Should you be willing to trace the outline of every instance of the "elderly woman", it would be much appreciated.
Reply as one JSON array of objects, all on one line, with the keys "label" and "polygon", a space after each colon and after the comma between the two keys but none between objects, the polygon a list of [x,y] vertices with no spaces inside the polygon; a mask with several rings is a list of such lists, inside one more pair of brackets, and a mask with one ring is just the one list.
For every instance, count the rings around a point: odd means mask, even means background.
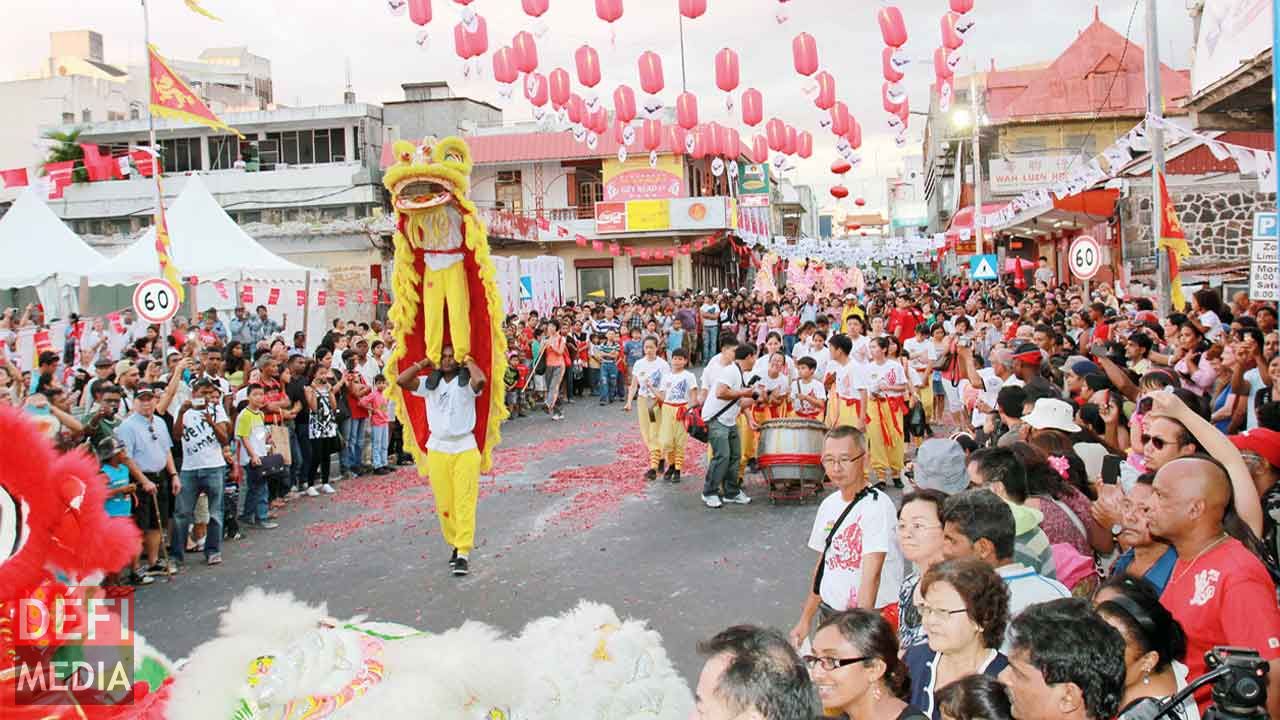
[{"label": "elderly woman", "polygon": [[921,581],[922,601],[918,607],[928,639],[927,645],[918,645],[908,650],[904,658],[912,679],[911,704],[921,709],[933,720],[942,720],[936,697],[936,690],[970,675],[981,673],[995,678],[1008,664],[1007,658],[999,652],[1008,620],[1009,592],[999,575],[987,563],[974,559],[946,560],[927,571]]},{"label": "elderly woman", "polygon": [[898,655],[898,643],[888,622],[877,612],[858,609],[837,614],[821,625],[815,633],[811,655],[803,657],[824,708],[829,712],[838,711],[847,717],[862,720],[927,720],[925,715],[907,703],[911,681],[905,665]]},{"label": "elderly woman", "polygon": [[900,645],[904,650],[926,642],[918,607],[922,599],[918,592],[921,576],[943,561],[942,544],[943,534],[941,512],[947,497],[946,493],[933,489],[922,489],[907,495],[903,498],[898,518],[897,533],[899,544],[905,559],[912,564],[913,570],[904,578],[899,594],[899,619],[898,636]]}]

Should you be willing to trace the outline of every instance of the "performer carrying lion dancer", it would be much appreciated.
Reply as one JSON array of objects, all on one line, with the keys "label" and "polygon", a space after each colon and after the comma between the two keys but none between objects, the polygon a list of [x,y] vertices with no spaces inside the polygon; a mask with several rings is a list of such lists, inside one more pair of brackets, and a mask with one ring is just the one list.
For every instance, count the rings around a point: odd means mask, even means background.
[{"label": "performer carrying lion dancer", "polygon": [[404,140],[393,146],[397,162],[387,172],[383,182],[392,195],[396,221],[393,285],[396,297],[390,312],[397,344],[386,367],[399,419],[406,430],[405,444],[421,473],[429,477],[444,538],[451,547],[450,570],[456,576],[467,575],[474,545],[479,476],[491,468],[493,448],[500,442],[499,426],[507,414],[502,390],[494,391],[491,379],[503,379],[507,368],[505,336],[500,328],[503,314],[485,229],[477,218],[475,205],[467,199],[472,165],[469,147],[459,138],[427,139],[418,147]]}]

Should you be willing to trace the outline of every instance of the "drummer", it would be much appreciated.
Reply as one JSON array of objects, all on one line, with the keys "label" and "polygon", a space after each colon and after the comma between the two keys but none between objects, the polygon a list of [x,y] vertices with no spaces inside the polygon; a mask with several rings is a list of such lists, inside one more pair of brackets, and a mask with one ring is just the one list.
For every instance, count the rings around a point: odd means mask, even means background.
[{"label": "drummer", "polygon": [[869,347],[870,359],[865,368],[871,403],[868,412],[867,438],[870,461],[871,485],[883,487],[890,479],[900,487],[899,476],[904,466],[904,445],[903,422],[906,411],[905,396],[909,384],[902,361],[888,358],[890,340],[886,336],[872,339]]},{"label": "drummer", "polygon": [[[766,337],[764,352],[761,355],[754,366],[751,374],[763,378],[767,375],[772,356],[782,353],[783,340],[777,331],[770,331]],[[785,376],[788,381],[795,380],[798,376],[795,361],[790,357],[784,356],[785,366]]]},{"label": "drummer", "polygon": [[822,422],[827,395],[825,385],[816,376],[818,365],[814,357],[806,356],[796,361],[798,377],[792,384],[791,400],[792,416]]},{"label": "drummer", "polygon": [[790,416],[790,381],[785,372],[786,358],[780,351],[761,359],[767,361],[767,369],[755,386],[762,392],[763,400],[755,404],[751,410],[752,417],[755,422],[756,428],[750,431],[750,437],[743,438],[743,456],[749,456],[754,462],[758,450],[759,428],[760,424],[772,420],[784,418]]},{"label": "drummer", "polygon": [[684,419],[688,404],[697,389],[697,378],[687,369],[689,354],[685,348],[678,348],[671,352],[671,371],[664,376],[656,393],[662,408],[659,442],[663,458],[666,462],[665,481],[676,483],[681,482],[681,473],[684,466],[687,435]]}]

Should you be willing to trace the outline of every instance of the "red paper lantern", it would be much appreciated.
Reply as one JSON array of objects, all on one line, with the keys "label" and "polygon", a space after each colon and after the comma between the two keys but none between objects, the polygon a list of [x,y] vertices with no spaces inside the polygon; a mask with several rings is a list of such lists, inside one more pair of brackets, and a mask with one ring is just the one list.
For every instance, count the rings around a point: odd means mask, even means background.
[{"label": "red paper lantern", "polygon": [[954,73],[947,62],[948,53],[946,49],[941,47],[934,50],[934,62],[935,76],[938,81],[948,80],[952,78]]},{"label": "red paper lantern", "polygon": [[727,160],[731,161],[737,158],[741,151],[741,139],[739,131],[734,128],[725,127],[720,129],[721,135],[719,142],[719,154]]},{"label": "red paper lantern", "polygon": [[950,7],[952,11],[961,14],[965,14],[971,11],[974,6],[974,0],[950,0]]},{"label": "red paper lantern", "polygon": [[841,185],[835,185],[830,190],[830,194],[838,200],[848,197],[849,193],[848,189]]},{"label": "red paper lantern", "polygon": [[788,125],[786,139],[784,145],[783,152],[788,155],[795,155],[798,149],[798,132],[795,127]]},{"label": "red paper lantern", "polygon": [[699,125],[696,131],[696,147],[694,155],[695,159],[701,159],[705,157],[717,154],[717,139],[712,129],[709,125]]},{"label": "red paper lantern", "polygon": [[758,126],[763,119],[763,99],[762,94],[758,89],[750,88],[743,93],[741,102],[742,108],[742,119],[744,124],[751,127]]},{"label": "red paper lantern", "polygon": [[900,81],[905,77],[904,73],[900,72],[893,63],[895,48],[885,47],[882,52],[882,67],[883,75],[886,81],[895,83]]},{"label": "red paper lantern", "polygon": [[596,111],[590,116],[587,126],[599,136],[607,132],[609,125],[609,113],[602,105],[597,107]]},{"label": "red paper lantern", "polygon": [[890,84],[886,82],[882,84],[882,105],[884,110],[888,113],[896,116],[902,107],[902,103],[893,101],[890,96]]},{"label": "red paper lantern", "polygon": [[650,151],[655,151],[661,146],[663,137],[663,130],[662,121],[655,119],[644,120],[642,131],[642,140],[645,148]]},{"label": "red paper lantern", "polygon": [[520,72],[518,68],[514,49],[504,46],[496,51],[492,57],[494,79],[498,82],[504,84],[512,84],[518,77]]},{"label": "red paper lantern", "polygon": [[623,14],[623,4],[622,0],[595,0],[595,5],[597,16],[605,22],[612,23],[619,19]]},{"label": "red paper lantern", "polygon": [[710,141],[708,148],[708,155],[722,155],[723,151],[722,140],[724,139],[722,135],[724,128],[715,122],[711,122],[705,125],[707,135]]},{"label": "red paper lantern", "polygon": [[577,94],[573,92],[570,96],[566,105],[568,118],[571,123],[576,125],[582,123],[585,117],[585,103],[581,97]]},{"label": "red paper lantern", "polygon": [[686,138],[689,132],[677,126],[670,128],[670,137],[673,154],[678,156],[682,156],[686,154]]},{"label": "red paper lantern", "polygon": [[902,122],[904,126],[904,128],[910,124],[910,103],[909,98],[905,98],[899,107],[898,111],[896,114]]},{"label": "red paper lantern", "polygon": [[651,51],[646,51],[640,55],[638,63],[641,88],[650,95],[656,95],[664,89],[663,67],[660,55]]},{"label": "red paper lantern", "polygon": [[454,0],[455,3],[461,5],[466,6],[475,0]]},{"label": "red paper lantern", "polygon": [[515,54],[516,66],[520,72],[529,73],[537,69],[538,65],[538,55],[536,43],[533,35],[525,30],[515,35],[511,46]]},{"label": "red paper lantern", "polygon": [[855,117],[850,116],[849,128],[847,132],[844,136],[849,143],[852,149],[857,149],[861,147],[862,141],[862,132],[860,124]]},{"label": "red paper lantern", "polygon": [[830,110],[836,101],[836,90],[834,77],[828,72],[824,70],[813,76],[817,84],[818,90],[814,103],[820,110]]},{"label": "red paper lantern", "polygon": [[549,0],[522,0],[522,6],[525,13],[530,16],[536,18],[541,17],[548,10],[549,4]]},{"label": "red paper lantern", "polygon": [[624,132],[628,124],[615,119],[614,124],[614,140],[617,145],[621,146],[625,145]]},{"label": "red paper lantern", "polygon": [[964,39],[960,32],[956,29],[956,25],[960,18],[960,14],[949,12],[942,16],[940,23],[942,43],[944,47],[950,50],[954,50],[960,47],[964,44]]},{"label": "red paper lantern", "polygon": [[715,58],[716,84],[722,92],[730,93],[737,89],[740,79],[739,57],[733,49],[725,48],[718,52]]},{"label": "red paper lantern", "polygon": [[768,162],[770,149],[768,139],[762,135],[757,135],[753,138],[752,149],[752,159],[754,163],[763,164]]},{"label": "red paper lantern", "polygon": [[549,74],[549,92],[552,103],[558,109],[567,105],[571,95],[571,80],[567,71],[558,67]]},{"label": "red paper lantern", "polygon": [[454,29],[454,34],[455,52],[459,58],[465,61],[473,57],[469,42],[469,38],[465,27],[462,23],[458,23]]},{"label": "red paper lantern", "polygon": [[859,197],[854,200],[855,205],[860,207],[865,206],[866,202],[864,198]]},{"label": "red paper lantern", "polygon": [[850,116],[847,104],[841,101],[835,103],[831,110],[832,126],[832,132],[837,136],[843,136],[848,132],[850,123]]},{"label": "red paper lantern", "polygon": [[787,126],[781,119],[773,118],[766,124],[766,131],[770,149],[776,152],[783,152],[786,145],[787,135]]},{"label": "red paper lantern", "polygon": [[598,53],[588,45],[584,44],[575,51],[575,60],[579,82],[587,88],[594,88],[601,80],[601,71]]},{"label": "red paper lantern", "polygon": [[696,96],[688,92],[683,92],[677,99],[677,116],[678,124],[684,129],[689,130],[698,125],[698,108]]},{"label": "red paper lantern", "polygon": [[538,72],[527,74],[525,84],[525,97],[534,107],[543,107],[548,101],[549,94],[547,81],[545,77]]},{"label": "red paper lantern", "polygon": [[797,154],[802,159],[808,159],[812,156],[813,150],[813,137],[811,133],[807,131],[803,131],[798,134],[797,149]]},{"label": "red paper lantern", "polygon": [[811,76],[817,71],[819,64],[815,38],[806,33],[800,33],[793,40],[793,59],[796,72],[804,76]]},{"label": "red paper lantern", "polygon": [[681,14],[688,19],[696,19],[702,16],[706,12],[707,6],[707,0],[680,0],[679,5]]},{"label": "red paper lantern", "polygon": [[838,159],[833,162],[830,169],[833,174],[843,175],[850,171],[852,168],[851,164],[843,159]]},{"label": "red paper lantern", "polygon": [[411,21],[420,26],[428,24],[432,18],[432,11],[431,0],[409,0],[409,13]]},{"label": "red paper lantern", "polygon": [[628,85],[621,85],[615,91],[613,95],[615,115],[617,119],[625,123],[630,123],[636,116],[636,101],[634,92]]},{"label": "red paper lantern", "polygon": [[908,37],[904,19],[900,9],[895,6],[889,6],[878,11],[877,16],[883,40],[886,45],[896,48],[901,47],[907,42]]},{"label": "red paper lantern", "polygon": [[475,31],[469,31],[463,28],[467,35],[467,44],[471,53],[471,57],[480,57],[487,53],[489,49],[489,43],[487,27],[487,21],[481,16],[476,16],[475,21]]}]

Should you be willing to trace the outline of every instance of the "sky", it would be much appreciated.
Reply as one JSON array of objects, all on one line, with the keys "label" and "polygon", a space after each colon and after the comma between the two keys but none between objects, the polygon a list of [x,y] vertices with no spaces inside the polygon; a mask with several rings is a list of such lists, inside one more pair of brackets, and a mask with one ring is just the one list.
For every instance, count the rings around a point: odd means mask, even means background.
[{"label": "sky", "polygon": [[[776,116],[815,135],[815,155],[788,175],[794,182],[812,184],[824,199],[833,179],[828,166],[836,157],[833,137],[817,128],[819,113],[805,93],[806,80],[792,69],[791,39],[804,31],[815,37],[822,67],[836,77],[837,93],[864,127],[863,164],[845,179],[853,195],[866,197],[869,208],[884,205],[884,178],[899,173],[904,155],[920,154],[924,117],[913,116],[906,149],[897,148],[881,107],[881,38],[875,12],[885,3],[899,6],[908,26],[907,54],[914,59],[905,81],[913,108],[928,109],[933,50],[939,45],[939,25],[947,0],[788,0],[708,0],[708,12],[699,19],[684,22],[686,83],[698,97],[702,122],[736,123],[748,145],[751,139],[737,112],[730,117],[715,83],[714,54],[726,46],[740,54],[741,90],[754,86],[763,93],[766,119]],[[451,39],[464,7],[454,0],[432,0],[433,20],[422,30],[405,13],[394,17],[385,0],[299,2],[295,0],[200,0],[206,9],[224,19],[216,23],[190,12],[181,0],[150,0],[152,41],[164,55],[193,60],[203,48],[242,45],[271,60],[277,103],[295,105],[340,104],[348,62],[357,99],[374,103],[403,99],[400,83],[448,80],[456,93],[499,103],[489,56],[482,60],[486,80],[465,82]],[[522,13],[520,0],[473,0],[468,6],[487,20],[491,51],[508,43],[518,31],[546,29],[538,41],[540,72],[563,66],[573,75],[573,50],[587,42],[599,52],[604,78],[596,89],[607,105],[616,85],[627,82],[640,96],[636,60],[649,49],[662,55],[667,86],[661,98],[671,107],[681,87],[680,35],[676,0],[624,0],[624,16],[611,26],[595,16],[594,0],[552,0],[540,23]],[[1176,68],[1189,68],[1192,27],[1181,0],[1037,0],[975,0],[974,23],[962,52],[985,70],[993,59],[997,68],[1047,62],[1064,50],[1100,9],[1102,20],[1124,35],[1132,13],[1131,40],[1145,46],[1145,2],[1159,2],[1161,60]],[[70,6],[45,0],[3,0],[10,22],[0,24],[0,81],[34,71],[48,52],[48,32],[88,28],[103,33],[106,61],[124,65],[143,62],[144,36],[140,0],[91,0]],[[507,122],[529,120],[530,112],[517,84],[515,98],[504,105]],[[780,8],[790,15],[784,24],[777,21]],[[426,31],[426,43],[418,45],[420,30]]]}]

